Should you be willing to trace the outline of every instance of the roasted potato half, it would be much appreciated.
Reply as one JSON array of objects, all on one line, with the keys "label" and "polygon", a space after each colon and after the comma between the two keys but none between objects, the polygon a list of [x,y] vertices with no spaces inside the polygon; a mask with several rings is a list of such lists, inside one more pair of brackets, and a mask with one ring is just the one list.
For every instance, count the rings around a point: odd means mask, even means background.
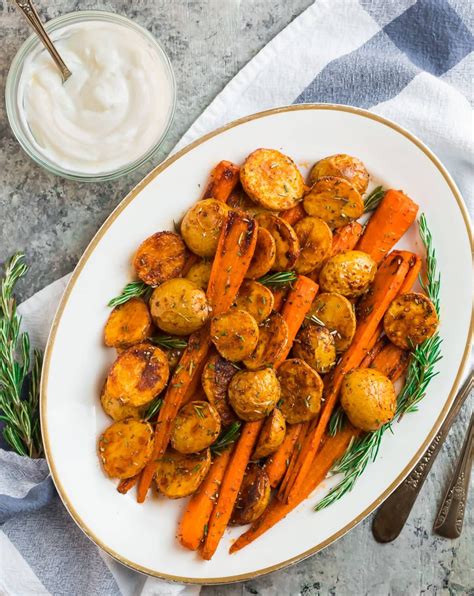
[{"label": "roasted potato half", "polygon": [[276,363],[286,348],[288,341],[288,326],[285,320],[277,313],[273,313],[259,328],[259,338],[255,350],[248,357],[243,360],[243,364],[250,370],[256,370],[265,366],[271,366]]},{"label": "roasted potato half", "polygon": [[98,445],[99,456],[104,470],[109,477],[122,479],[132,477],[141,471],[152,457],[154,438],[153,427],[147,422],[139,420],[128,419],[115,422],[104,431],[99,438]]},{"label": "roasted potato half", "polygon": [[302,359],[319,373],[327,373],[333,368],[336,362],[336,349],[334,337],[327,327],[316,325],[308,325],[301,329],[297,335],[293,348],[293,355],[297,358]]},{"label": "roasted potato half", "polygon": [[259,459],[267,456],[275,452],[284,440],[286,432],[286,421],[281,411],[277,408],[275,408],[266,419],[260,433],[252,459]]},{"label": "roasted potato half", "polygon": [[191,495],[197,490],[207,474],[211,465],[211,456],[210,449],[206,449],[198,453],[188,454],[183,454],[169,448],[157,463],[155,481],[159,491],[169,498],[174,499],[182,498]]},{"label": "roasted potato half", "polygon": [[303,274],[309,273],[320,266],[326,259],[330,257],[332,250],[332,234],[331,230],[325,221],[317,217],[306,217],[295,223],[294,230],[299,240],[300,248],[300,252],[295,264],[295,269],[298,273]]},{"label": "roasted potato half", "polygon": [[272,291],[267,287],[256,281],[251,280],[243,282],[239,290],[235,303],[236,307],[247,312],[260,324],[269,317],[273,309],[274,301],[274,297]]},{"label": "roasted potato half", "polygon": [[276,255],[276,244],[275,240],[268,230],[259,226],[257,234],[257,241],[254,253],[249,267],[246,274],[246,277],[252,279],[256,279],[268,273],[275,263]]},{"label": "roasted potato half", "polygon": [[252,354],[257,344],[259,335],[259,328],[257,322],[248,312],[234,308],[215,317],[211,321],[210,334],[211,332],[211,339],[219,353],[225,358],[233,362],[240,361]]},{"label": "roasted potato half", "polygon": [[311,307],[309,315],[314,315],[330,332],[334,339],[337,353],[345,351],[351,344],[356,328],[356,319],[353,306],[349,300],[340,294],[334,293],[322,293],[317,295]]},{"label": "roasted potato half", "polygon": [[133,261],[133,265],[139,278],[145,283],[152,286],[156,286],[168,280],[180,276],[185,263],[185,256],[186,252],[184,243],[182,239],[178,234],[168,231],[163,231],[154,234],[145,240],[139,247],[135,254]]},{"label": "roasted potato half", "polygon": [[270,368],[254,371],[241,371],[236,374],[230,382],[228,391],[229,401],[232,407],[239,417],[246,421],[258,420],[266,417],[274,408],[280,398],[280,385],[274,370]]},{"label": "roasted potato half", "polygon": [[120,398],[114,397],[110,397],[105,390],[102,390],[100,398],[102,407],[105,413],[115,421],[120,421],[129,418],[138,420],[142,418],[147,406],[136,407],[123,402]]},{"label": "roasted potato half", "polygon": [[384,329],[386,334],[390,341],[400,348],[409,350],[433,336],[437,329],[439,322],[437,313],[434,305],[428,297],[421,293],[410,292],[404,293],[394,299],[390,305],[384,317]]},{"label": "roasted potato half", "polygon": [[396,396],[393,384],[386,376],[374,369],[366,368],[359,368],[349,372],[344,376],[341,388],[341,405],[350,421],[354,426],[365,431],[375,431],[394,417],[396,409]]},{"label": "roasted potato half", "polygon": [[168,380],[169,374],[169,366],[166,354],[159,348],[147,343],[141,343],[126,349],[120,353],[110,369],[105,383],[104,392],[112,399],[117,399],[128,405],[138,407],[148,403],[163,390]]},{"label": "roasted potato half", "polygon": [[276,150],[261,148],[251,153],[246,159],[240,171],[240,177],[243,189],[253,201],[267,209],[279,211],[288,209],[296,205],[303,196],[304,188],[304,182],[301,174],[292,159]]},{"label": "roasted potato half", "polygon": [[323,383],[318,373],[305,362],[297,358],[285,360],[278,368],[277,374],[281,389],[281,398],[278,405],[288,424],[292,424],[309,421],[319,413],[321,406],[321,400],[323,388]]},{"label": "roasted potato half", "polygon": [[224,202],[213,199],[204,199],[192,206],[185,215],[181,224],[181,233],[186,244],[192,252],[202,257],[211,257],[215,254],[220,233],[230,208]]},{"label": "roasted potato half", "polygon": [[152,329],[152,320],[147,304],[140,298],[132,298],[123,304],[116,306],[111,312],[106,323],[104,334],[104,341],[106,346],[120,348],[125,348],[138,343],[142,342],[148,338]]},{"label": "roasted potato half", "polygon": [[339,253],[328,259],[321,270],[319,276],[319,284],[321,289],[326,292],[334,292],[350,298],[359,296],[366,292],[373,280],[378,267],[375,262],[368,254],[361,251],[353,250]]},{"label": "roasted potato half", "polygon": [[347,224],[354,220],[359,218],[364,212],[364,203],[360,194],[351,183],[342,178],[327,176],[328,177],[319,178],[304,197],[304,209],[311,216],[318,217],[324,220],[330,228],[337,228]]},{"label": "roasted potato half", "polygon": [[259,226],[267,230],[272,236],[275,241],[276,253],[276,257],[271,269],[277,271],[283,271],[292,269],[298,257],[300,250],[299,240],[292,226],[282,219],[277,216],[270,213],[260,213],[255,217]]},{"label": "roasted potato half", "polygon": [[189,280],[195,284],[204,291],[206,292],[210,276],[212,266],[212,262],[208,260],[201,260],[190,267],[189,271],[186,273],[185,277]]},{"label": "roasted potato half", "polygon": [[243,525],[251,523],[258,519],[263,513],[269,504],[271,492],[270,482],[266,471],[257,464],[251,463],[247,467],[234,508],[231,518],[231,524],[236,525]]},{"label": "roasted potato half", "polygon": [[150,299],[150,310],[155,325],[167,333],[180,336],[192,334],[204,325],[210,316],[210,306],[207,300],[205,292],[195,284],[187,279],[172,279],[162,284],[154,290]]},{"label": "roasted potato half", "polygon": [[365,166],[362,161],[355,157],[350,156],[346,154],[337,154],[319,160],[313,167],[310,174],[310,184],[312,185],[320,178],[329,176],[343,178],[349,181],[356,189],[360,194],[364,194],[367,189],[369,181],[369,174]]},{"label": "roasted potato half", "polygon": [[181,407],[174,421],[171,436],[171,446],[177,451],[184,454],[197,453],[209,447],[216,441],[221,429],[221,423],[219,415],[216,409],[209,403],[205,401],[192,401]]},{"label": "roasted potato half", "polygon": [[219,413],[223,427],[226,427],[233,423],[236,419],[235,413],[230,406],[228,401],[227,392],[228,387],[231,380],[238,370],[235,365],[216,353],[211,355],[205,364],[202,375],[202,386],[209,401]]}]

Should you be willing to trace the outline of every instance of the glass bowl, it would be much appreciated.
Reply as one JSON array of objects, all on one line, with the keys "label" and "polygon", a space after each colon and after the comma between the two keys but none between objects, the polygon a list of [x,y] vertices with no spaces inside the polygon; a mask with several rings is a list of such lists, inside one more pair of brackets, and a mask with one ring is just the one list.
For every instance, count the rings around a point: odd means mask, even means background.
[{"label": "glass bowl", "polygon": [[121,25],[129,28],[140,34],[155,49],[157,56],[164,68],[168,80],[171,98],[170,105],[163,130],[152,146],[140,157],[114,170],[90,174],[67,169],[55,163],[39,150],[34,140],[33,136],[20,112],[19,85],[25,59],[31,52],[36,50],[41,43],[36,34],[31,35],[21,46],[13,60],[7,77],[5,95],[7,116],[13,133],[23,149],[38,165],[55,174],[73,180],[94,182],[114,179],[131,172],[140,166],[155,154],[164,140],[171,124],[175,110],[176,102],[176,83],[170,60],[161,45],[149,32],[126,17],[105,11],[79,11],[61,16],[48,21],[45,26],[46,30],[50,33],[66,26],[89,21],[101,21]]}]

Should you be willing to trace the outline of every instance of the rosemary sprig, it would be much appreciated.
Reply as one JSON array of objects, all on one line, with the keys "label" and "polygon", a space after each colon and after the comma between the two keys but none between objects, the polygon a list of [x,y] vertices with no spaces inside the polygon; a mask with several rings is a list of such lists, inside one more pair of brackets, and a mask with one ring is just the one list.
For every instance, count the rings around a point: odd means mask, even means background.
[{"label": "rosemary sprig", "polygon": [[150,296],[153,288],[141,281],[135,281],[127,284],[122,291],[120,295],[112,299],[108,303],[108,307],[115,307],[125,303],[131,299],[137,297],[143,297],[146,301]]},{"label": "rosemary sprig", "polygon": [[163,400],[161,397],[156,397],[149,405],[144,414],[143,418],[148,421],[149,420],[155,416],[160,410],[162,406]]},{"label": "rosemary sprig", "polygon": [[330,436],[334,436],[341,430],[342,430],[345,425],[346,419],[344,411],[341,406],[337,406],[333,412],[328,425],[328,433]]},{"label": "rosemary sprig", "polygon": [[365,198],[364,203],[364,212],[369,212],[375,210],[385,194],[385,190],[382,186],[378,186]]},{"label": "rosemary sprig", "polygon": [[[397,399],[397,406],[395,418],[399,421],[404,414],[416,411],[418,403],[424,398],[429,383],[436,374],[435,368],[441,357],[440,345],[442,340],[437,333],[411,351],[411,357],[404,386]],[[369,463],[375,461],[384,433],[391,428],[391,421],[376,431],[364,435],[351,443],[345,453],[333,469],[333,473],[343,473],[343,478],[315,507],[316,511],[323,509],[336,501],[351,490]],[[431,234],[423,213],[419,221],[420,236],[424,244],[426,252],[426,279],[422,284],[425,292],[433,302],[439,316],[439,302],[440,276],[437,270],[436,253],[434,248]],[[344,423],[345,417],[341,407],[333,415],[329,424],[329,432],[334,435],[340,425]]]},{"label": "rosemary sprig", "polygon": [[149,341],[155,345],[162,347],[166,349],[182,349],[186,348],[187,344],[186,340],[180,338],[164,335],[156,335],[149,338]]},{"label": "rosemary sprig", "polygon": [[0,419],[4,424],[3,437],[18,454],[35,458],[41,456],[43,452],[40,433],[38,408],[39,398],[39,383],[42,360],[42,353],[35,349],[30,359],[30,343],[28,334],[20,331],[21,319],[17,312],[13,291],[18,280],[25,275],[28,269],[22,253],[16,253],[6,264],[3,277],[0,284]]},{"label": "rosemary sprig", "polygon": [[288,285],[297,280],[297,274],[293,271],[283,271],[279,272],[268,274],[258,279],[257,281],[264,285],[274,287],[280,287]]},{"label": "rosemary sprig", "polygon": [[228,429],[222,431],[215,443],[211,446],[211,450],[214,455],[220,455],[224,450],[235,442],[239,438],[240,434],[241,422],[235,421],[230,425]]},{"label": "rosemary sprig", "polygon": [[312,315],[307,315],[305,318],[311,322],[323,327],[325,327],[325,323],[314,314],[310,314]]}]

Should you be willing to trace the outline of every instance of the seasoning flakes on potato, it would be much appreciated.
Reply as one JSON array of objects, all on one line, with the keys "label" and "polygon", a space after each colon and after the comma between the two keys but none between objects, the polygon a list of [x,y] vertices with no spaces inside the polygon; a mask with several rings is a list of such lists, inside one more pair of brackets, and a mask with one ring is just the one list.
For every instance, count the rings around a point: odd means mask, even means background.
[{"label": "seasoning flakes on potato", "polygon": [[277,271],[283,271],[292,269],[298,257],[300,250],[299,240],[292,226],[282,219],[277,216],[270,213],[260,213],[255,217],[259,226],[267,230],[272,236],[275,241],[276,251],[276,255],[275,260],[271,269]]},{"label": "seasoning flakes on potato", "polygon": [[288,326],[286,322],[279,313],[273,313],[259,328],[259,338],[255,350],[248,357],[243,360],[245,367],[251,370],[256,370],[265,366],[271,366],[277,362],[287,346],[289,333]]},{"label": "seasoning flakes on potato", "polygon": [[159,348],[147,343],[140,343],[121,352],[110,369],[105,384],[104,391],[111,399],[119,399],[125,404],[138,407],[148,403],[163,390],[168,380],[169,374],[169,366],[166,354]]},{"label": "seasoning flakes on potato", "polygon": [[411,349],[433,336],[437,329],[439,322],[435,307],[428,297],[420,293],[411,292],[402,294],[393,300],[388,309],[384,317],[384,329],[387,336],[393,344],[403,349]]},{"label": "seasoning flakes on potato", "polygon": [[147,304],[140,298],[133,298],[123,304],[116,306],[111,312],[106,323],[104,334],[104,342],[107,347],[125,348],[145,340],[149,337],[152,329],[152,320]]},{"label": "seasoning flakes on potato", "polygon": [[321,270],[319,276],[319,284],[321,289],[326,292],[333,292],[338,293],[349,298],[353,298],[361,295],[366,292],[373,280],[377,269],[375,261],[367,254],[361,251],[353,250],[339,253],[328,259]]},{"label": "seasoning flakes on potato", "polygon": [[209,401],[219,413],[223,427],[228,426],[236,420],[236,416],[229,403],[227,395],[228,387],[233,376],[237,373],[238,369],[235,365],[218,354],[212,354],[207,361],[204,367],[202,375],[202,386]]},{"label": "seasoning flakes on potato", "polygon": [[208,260],[203,259],[196,263],[191,266],[185,276],[187,279],[195,284],[204,291],[206,292],[210,276],[212,266],[212,262]]},{"label": "seasoning flakes on potato", "polygon": [[171,446],[177,451],[184,454],[197,453],[211,446],[218,437],[221,429],[221,423],[219,415],[216,409],[209,403],[205,401],[192,401],[181,407],[174,421],[171,437]]},{"label": "seasoning flakes on potato", "polygon": [[257,234],[257,241],[254,253],[249,267],[246,274],[246,277],[252,279],[256,279],[263,276],[271,270],[275,262],[276,256],[276,244],[275,240],[269,231],[263,227],[259,227]]},{"label": "seasoning flakes on potato", "polygon": [[252,523],[258,519],[263,513],[269,504],[271,492],[270,482],[266,471],[255,463],[251,463],[247,467],[233,510],[230,523],[234,525],[243,525]]},{"label": "seasoning flakes on potato", "polygon": [[228,391],[229,401],[236,414],[242,419],[246,421],[250,421],[259,420],[266,417],[273,409],[280,398],[280,385],[274,370],[270,368],[253,371],[240,371],[231,380]]},{"label": "seasoning flakes on potato", "polygon": [[120,421],[129,418],[140,420],[143,416],[146,406],[137,407],[124,403],[120,397],[112,397],[106,392],[104,387],[100,397],[102,408],[107,415],[115,421]]},{"label": "seasoning flakes on potato", "polygon": [[285,437],[286,431],[286,421],[281,411],[276,407],[269,415],[265,421],[260,433],[252,458],[255,459],[260,459],[268,456],[275,452],[282,443]]},{"label": "seasoning flakes on potato", "polygon": [[178,234],[168,231],[163,231],[154,234],[145,240],[139,247],[134,257],[133,264],[138,277],[145,283],[152,286],[156,286],[168,280],[180,276],[185,263],[185,245],[182,239]]},{"label": "seasoning flakes on potato", "polygon": [[360,194],[364,194],[367,189],[369,181],[369,174],[365,166],[361,160],[355,157],[344,154],[337,154],[319,160],[313,167],[310,173],[310,184],[312,185],[320,178],[329,176],[343,178],[349,181],[356,189]]},{"label": "seasoning flakes on potato", "polygon": [[293,358],[285,361],[279,366],[277,374],[281,389],[281,397],[278,406],[286,420],[288,424],[293,424],[308,421],[312,419],[319,413],[321,406],[321,400],[323,388],[323,383],[318,373],[305,362],[297,358]]},{"label": "seasoning flakes on potato", "polygon": [[247,157],[241,169],[240,175],[242,186],[249,197],[257,203],[270,210],[286,210],[296,205],[303,196],[304,188],[304,182],[301,174],[292,159],[276,150],[270,149],[258,149]]},{"label": "seasoning flakes on potato", "polygon": [[185,497],[191,495],[197,490],[207,474],[211,465],[211,456],[210,449],[206,449],[198,453],[188,454],[183,454],[169,448],[165,453],[158,461],[155,476],[155,480],[158,490],[170,499],[176,499]]},{"label": "seasoning flakes on potato", "polygon": [[257,281],[249,280],[243,282],[241,286],[235,302],[236,307],[249,313],[259,324],[266,320],[270,315],[273,309],[274,303],[274,297],[272,291],[267,287]]},{"label": "seasoning flakes on potato", "polygon": [[327,327],[316,325],[308,325],[301,329],[297,335],[293,348],[293,355],[297,358],[303,360],[319,373],[323,374],[329,372],[334,366],[336,362],[336,348],[334,336]]},{"label": "seasoning flakes on potato", "polygon": [[307,274],[319,267],[325,260],[331,256],[332,248],[332,234],[331,230],[325,221],[317,217],[306,217],[295,223],[294,230],[299,240],[300,248],[300,252],[295,264],[295,269],[298,274]]},{"label": "seasoning flakes on potato", "polygon": [[150,299],[150,310],[155,325],[167,333],[178,335],[189,335],[201,328],[206,322],[210,315],[210,307],[205,292],[195,284],[187,279],[172,279],[162,284],[154,290]]},{"label": "seasoning flakes on potato", "polygon": [[356,318],[353,306],[349,300],[340,294],[334,293],[320,293],[316,297],[312,305],[309,315],[313,315],[322,322],[334,338],[336,350],[339,353],[345,351],[351,344],[356,328]]},{"label": "seasoning flakes on potato", "polygon": [[332,228],[337,228],[347,224],[354,220],[359,218],[364,212],[364,202],[359,192],[354,188],[350,182],[342,178],[327,176],[318,179],[305,196],[303,204],[304,208],[308,215],[321,218]]},{"label": "seasoning flakes on potato", "polygon": [[202,257],[211,257],[215,254],[221,229],[228,214],[230,209],[224,202],[213,199],[204,199],[195,204],[188,210],[183,219],[181,225],[181,233],[186,244],[192,252]]},{"label": "seasoning flakes on potato", "polygon": [[154,435],[152,427],[147,421],[128,419],[121,421],[115,422],[104,431],[98,440],[98,449],[101,462],[104,470],[109,477],[123,479],[134,476],[141,471],[151,458],[153,450]]},{"label": "seasoning flakes on potato", "polygon": [[257,344],[259,335],[259,328],[255,319],[246,311],[234,308],[213,318],[210,326],[211,339],[217,350],[224,358],[233,362],[240,361],[252,354]]}]

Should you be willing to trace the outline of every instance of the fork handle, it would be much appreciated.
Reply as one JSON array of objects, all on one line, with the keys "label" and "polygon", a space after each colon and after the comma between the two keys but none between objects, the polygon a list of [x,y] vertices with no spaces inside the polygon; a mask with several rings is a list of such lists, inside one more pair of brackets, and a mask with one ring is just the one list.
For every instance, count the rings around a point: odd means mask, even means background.
[{"label": "fork handle", "polygon": [[372,530],[375,540],[382,543],[391,542],[398,536],[403,528],[422,487],[458,413],[473,387],[473,373],[472,370],[459,392],[445,420],[437,434],[424,454],[405,481],[391,494],[379,508],[373,520]]}]

